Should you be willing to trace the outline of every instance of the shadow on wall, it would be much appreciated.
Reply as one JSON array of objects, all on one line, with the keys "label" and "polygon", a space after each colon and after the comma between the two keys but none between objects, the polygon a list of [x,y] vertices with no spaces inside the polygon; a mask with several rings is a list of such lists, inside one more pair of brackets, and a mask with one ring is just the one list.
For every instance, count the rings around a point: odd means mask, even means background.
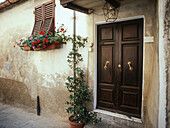
[{"label": "shadow on wall", "polygon": [[[20,82],[13,80],[2,78],[0,78],[0,102],[11,105],[17,107],[22,108],[27,111],[34,113],[37,113],[37,95],[35,99],[34,99],[30,96],[29,91],[26,85],[22,82]],[[39,92],[38,95],[40,99],[40,103],[39,104],[41,107],[41,112],[40,116],[42,114],[45,116],[49,116],[57,118],[59,120],[67,120],[68,115],[66,112],[66,107],[65,101],[68,100],[69,95],[65,87],[60,87],[48,88],[41,86],[38,87]],[[36,90],[31,90],[34,91]]]},{"label": "shadow on wall", "polygon": [[29,107],[29,109],[33,110],[33,109],[36,104],[36,99],[35,101],[31,99],[31,95],[30,97],[27,87],[24,83],[8,79],[2,78],[0,78],[0,102],[7,104],[13,105],[19,107],[24,107],[22,106]]}]

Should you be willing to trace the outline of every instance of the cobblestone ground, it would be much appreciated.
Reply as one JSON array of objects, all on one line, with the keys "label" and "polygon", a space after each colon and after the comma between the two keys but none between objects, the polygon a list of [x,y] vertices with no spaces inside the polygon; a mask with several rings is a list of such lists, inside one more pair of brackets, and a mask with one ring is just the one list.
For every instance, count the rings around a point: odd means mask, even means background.
[{"label": "cobblestone ground", "polygon": [[69,124],[65,122],[62,122],[48,118],[40,116],[37,116],[36,114],[24,112],[23,110],[16,108],[11,107],[7,105],[0,104],[0,128],[69,128]]}]

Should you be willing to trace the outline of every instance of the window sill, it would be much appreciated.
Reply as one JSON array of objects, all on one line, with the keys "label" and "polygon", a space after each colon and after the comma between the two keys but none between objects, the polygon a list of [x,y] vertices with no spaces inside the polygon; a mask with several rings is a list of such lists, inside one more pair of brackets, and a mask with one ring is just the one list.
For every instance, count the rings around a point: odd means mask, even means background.
[{"label": "window sill", "polygon": [[143,123],[141,119],[133,117],[129,118],[128,116],[116,113],[111,112],[104,110],[98,109],[94,109],[94,112],[96,112],[107,115],[114,117],[125,119],[131,121],[139,123],[143,124],[141,123]]}]

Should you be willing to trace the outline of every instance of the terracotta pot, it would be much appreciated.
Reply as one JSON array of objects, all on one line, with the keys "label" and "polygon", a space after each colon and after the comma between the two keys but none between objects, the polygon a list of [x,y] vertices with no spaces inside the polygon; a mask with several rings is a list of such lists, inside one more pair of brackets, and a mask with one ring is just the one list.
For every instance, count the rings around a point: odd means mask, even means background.
[{"label": "terracotta pot", "polygon": [[75,123],[71,121],[71,118],[74,116],[70,116],[68,119],[68,120],[70,124],[71,128],[83,128],[84,124],[85,123]]},{"label": "terracotta pot", "polygon": [[56,43],[55,46],[56,49],[60,48],[60,44],[58,43]]},{"label": "terracotta pot", "polygon": [[47,46],[44,50],[56,49],[55,48],[55,44],[51,44]]},{"label": "terracotta pot", "polygon": [[24,46],[24,51],[30,51],[32,49],[30,47],[26,46]]},{"label": "terracotta pot", "polygon": [[23,47],[24,47],[23,43],[21,46],[21,44],[18,46]]},{"label": "terracotta pot", "polygon": [[43,48],[43,50],[48,50],[61,48],[62,44],[58,43],[54,43],[56,44],[51,44],[46,47],[47,48]]},{"label": "terracotta pot", "polygon": [[34,51],[38,51],[42,50],[42,48],[34,48]]},{"label": "terracotta pot", "polygon": [[58,43],[60,44],[56,44],[56,49],[61,48],[63,48],[63,44],[65,43]]}]

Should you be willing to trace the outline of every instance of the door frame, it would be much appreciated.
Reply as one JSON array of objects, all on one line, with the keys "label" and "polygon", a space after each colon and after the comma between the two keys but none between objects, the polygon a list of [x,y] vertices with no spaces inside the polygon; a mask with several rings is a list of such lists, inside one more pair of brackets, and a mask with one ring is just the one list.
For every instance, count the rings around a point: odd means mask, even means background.
[{"label": "door frame", "polygon": [[104,110],[99,109],[95,108],[97,107],[97,29],[98,25],[107,24],[111,23],[113,22],[108,22],[104,21],[98,22],[95,23],[95,43],[94,47],[95,51],[95,66],[94,64],[95,70],[95,75],[94,79],[95,77],[94,84],[94,111],[97,112],[101,113],[115,117],[122,118],[128,120],[130,120],[136,122],[142,123],[144,119],[144,114],[143,110],[144,108],[143,103],[145,99],[144,98],[144,87],[145,83],[144,76],[144,71],[145,55],[145,42],[144,38],[145,34],[145,19],[144,15],[142,15],[140,16],[129,17],[125,18],[118,19],[114,22],[120,22],[133,20],[140,19],[142,18],[144,22],[143,27],[143,63],[142,80],[142,98],[141,103],[142,101],[141,106],[141,118],[131,117],[130,119],[129,117],[125,115],[112,112],[111,112]]}]

